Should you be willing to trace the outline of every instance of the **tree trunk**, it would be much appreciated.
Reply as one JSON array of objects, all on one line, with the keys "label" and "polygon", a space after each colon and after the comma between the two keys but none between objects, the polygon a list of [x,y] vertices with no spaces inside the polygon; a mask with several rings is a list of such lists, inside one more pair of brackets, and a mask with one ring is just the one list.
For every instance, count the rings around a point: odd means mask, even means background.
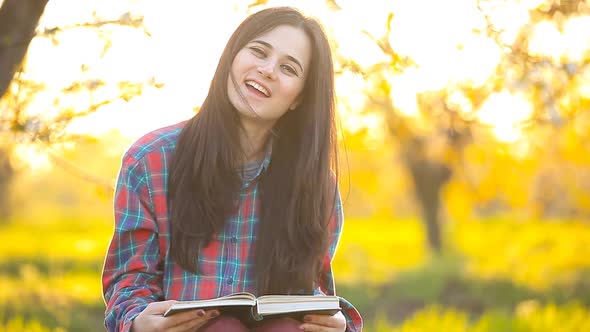
[{"label": "tree trunk", "polygon": [[24,58],[30,43],[33,37],[40,18],[48,1],[49,0],[4,0],[0,12],[0,99],[5,94],[13,78],[16,71]]},{"label": "tree trunk", "polygon": [[[29,44],[34,36],[37,25],[46,5],[49,0],[4,0],[0,9],[0,100],[6,94],[16,72],[27,52]],[[9,185],[12,180],[14,173],[9,160],[9,153],[0,146],[0,220],[6,220],[10,213],[9,190]],[[1,131],[7,128],[0,128]]]},{"label": "tree trunk", "polygon": [[0,224],[6,221],[10,216],[12,211],[11,210],[10,200],[9,198],[10,184],[12,180],[14,170],[11,165],[10,161],[8,157],[8,153],[4,150],[0,149]]},{"label": "tree trunk", "polygon": [[414,186],[416,196],[421,208],[427,234],[428,243],[431,249],[437,253],[441,253],[442,249],[442,244],[440,227],[439,208],[441,204],[440,192],[444,185],[449,181],[451,174],[451,169],[443,163],[425,158],[422,153],[423,147],[420,140],[412,140],[405,151],[404,156],[407,167],[410,171]]}]

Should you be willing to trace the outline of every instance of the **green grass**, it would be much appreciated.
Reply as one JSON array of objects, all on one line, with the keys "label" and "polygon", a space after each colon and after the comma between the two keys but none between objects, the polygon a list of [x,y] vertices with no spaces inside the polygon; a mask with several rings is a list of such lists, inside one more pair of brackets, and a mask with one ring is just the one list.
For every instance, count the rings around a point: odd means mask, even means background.
[{"label": "green grass", "polygon": [[432,260],[423,266],[400,273],[388,283],[366,287],[355,285],[339,285],[338,290],[340,295],[344,296],[357,306],[367,320],[372,321],[377,320],[381,316],[387,317],[391,322],[401,322],[409,318],[415,313],[433,305],[459,311],[471,318],[476,318],[490,312],[499,313],[510,315],[520,306],[524,303],[534,302],[540,305],[566,305],[573,302],[583,306],[590,307],[590,278],[580,278],[579,282],[565,286],[560,285],[541,291],[525,287],[508,279],[477,279],[463,273],[461,262],[457,257],[447,257]]},{"label": "green grass", "polygon": [[[426,331],[506,332],[585,331],[588,326],[590,299],[590,274],[586,257],[578,258],[568,248],[581,248],[587,244],[589,226],[567,223],[554,223],[550,225],[518,223],[511,227],[509,221],[466,224],[448,233],[447,243],[451,243],[453,251],[441,257],[432,256],[425,251],[420,224],[410,221],[392,222],[370,221],[349,221],[335,263],[338,293],[353,302],[365,318],[366,331],[388,331],[403,332]],[[100,273],[112,226],[107,222],[75,222],[37,224],[15,223],[0,226],[0,331],[103,331],[104,304],[101,296]],[[512,278],[505,264],[523,263],[529,271],[552,270],[551,279],[544,278],[543,287],[523,282],[522,275]],[[531,254],[545,256],[546,260],[529,259]],[[506,237],[519,246],[506,246]],[[546,233],[555,231],[561,236],[557,239]],[[563,279],[559,271],[575,277]],[[490,265],[502,273],[490,273]],[[378,275],[376,279],[366,275],[374,272]]]},{"label": "green grass", "polygon": [[590,331],[590,309],[576,303],[559,306],[551,305],[539,306],[533,302],[529,302],[522,305],[519,310],[511,314],[495,311],[487,312],[475,319],[470,318],[467,313],[451,308],[445,308],[435,305],[429,306],[417,312],[401,325],[392,325],[388,319],[382,316],[373,321],[365,330],[379,332],[413,332],[434,331],[457,332],[575,332]]}]

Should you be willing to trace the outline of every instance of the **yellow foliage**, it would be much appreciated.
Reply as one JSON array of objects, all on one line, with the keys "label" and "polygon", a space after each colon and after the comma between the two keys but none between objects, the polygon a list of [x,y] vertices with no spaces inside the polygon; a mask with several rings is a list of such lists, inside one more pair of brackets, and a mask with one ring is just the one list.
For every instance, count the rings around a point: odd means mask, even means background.
[{"label": "yellow foliage", "polygon": [[[510,317],[493,312],[487,312],[475,321],[471,321],[466,313],[449,308],[442,308],[438,306],[429,306],[419,311],[412,317],[399,326],[394,326],[380,315],[372,325],[364,330],[368,332],[415,332],[434,331],[457,332],[502,332],[506,331],[517,332],[573,332],[590,331],[590,310],[579,304],[574,303],[558,306],[551,304],[543,306],[530,302],[519,305],[514,317]],[[523,310],[523,306],[528,307]]]},{"label": "yellow foliage", "polygon": [[[48,276],[42,274],[32,265],[25,263],[20,267],[18,278],[13,278],[6,276],[0,276],[0,303],[10,303],[16,306],[24,299],[38,299],[37,305],[43,305],[49,307],[67,307],[70,303],[74,301],[87,304],[96,303],[98,298],[100,301],[101,287],[99,271],[79,272],[67,272],[61,271]],[[34,303],[23,304],[30,305]]]},{"label": "yellow foliage", "polygon": [[424,233],[420,224],[413,221],[361,220],[350,219],[345,221],[344,230],[333,265],[335,274],[338,282],[352,283],[357,282],[379,283],[386,282],[400,269],[407,269],[423,263],[428,257],[425,244]]},{"label": "yellow foliage", "polygon": [[36,320],[24,321],[22,317],[16,317],[9,320],[4,326],[0,325],[0,332],[65,332],[65,330],[61,328],[50,329],[43,326],[40,322]]},{"label": "yellow foliage", "polygon": [[590,331],[590,311],[582,305],[576,303],[559,306],[552,304],[542,307],[537,305],[524,312],[517,311],[516,317],[520,323],[529,327],[531,331],[538,332],[563,331]]},{"label": "yellow foliage", "polygon": [[[63,269],[59,263],[65,261],[91,264],[102,261],[112,228],[106,224],[94,224],[74,227],[68,222],[51,226],[39,224],[33,233],[30,225],[4,226],[0,235],[0,262],[18,262],[16,275],[0,274],[0,302],[8,305],[20,312],[25,312],[31,301],[50,310],[62,322],[67,322],[72,303],[96,304],[101,302],[100,270]],[[519,222],[509,219],[483,221],[464,221],[449,228],[447,241],[466,259],[467,273],[476,278],[508,278],[520,284],[542,290],[552,285],[572,282],[580,278],[579,271],[590,268],[590,225],[580,222],[561,222],[557,221]],[[416,220],[358,219],[347,219],[337,254],[333,263],[337,283],[362,283],[371,287],[391,281],[398,272],[422,265],[429,260],[422,224]],[[501,324],[511,324],[516,332],[555,331],[557,326],[559,331],[584,331],[589,323],[588,309],[578,305],[559,307],[550,305],[544,307],[533,301],[524,301],[516,307],[513,319],[507,323],[497,318],[493,313],[485,314],[478,322],[469,322],[465,313],[440,307],[428,307],[403,324],[394,326],[389,318],[383,316],[368,324],[366,331],[396,331],[400,332],[437,331],[496,332]],[[32,321],[25,321],[10,317],[4,328],[10,331],[51,331]],[[32,261],[40,261],[48,263],[49,273],[40,271]],[[519,330],[523,325],[527,329]]]},{"label": "yellow foliage", "polygon": [[467,259],[468,272],[474,277],[485,278],[508,278],[517,283],[536,289],[542,290],[556,284],[572,282],[579,278],[578,271],[590,267],[590,226],[581,222],[518,222],[506,220],[495,220],[493,221],[477,221],[465,222],[454,228],[453,241],[457,248]]},{"label": "yellow foliage", "polygon": [[0,235],[0,262],[10,259],[45,259],[51,261],[60,261],[66,259],[89,262],[103,259],[111,234],[111,227],[106,224],[87,226],[80,225],[69,227],[65,227],[58,225],[37,224],[33,225],[14,224],[4,227]]},{"label": "yellow foliage", "polygon": [[[582,222],[549,221],[543,222],[521,222],[499,219],[486,221],[466,221],[448,226],[446,242],[457,252],[465,258],[466,273],[474,278],[495,279],[509,279],[518,284],[538,290],[544,290],[551,286],[576,282],[581,278],[581,270],[590,269],[590,226]],[[362,282],[374,284],[384,283],[394,277],[398,272],[419,266],[428,260],[429,256],[422,226],[418,221],[412,220],[397,221],[348,219],[345,223],[344,232],[333,265],[338,284]]]},{"label": "yellow foliage", "polygon": [[444,197],[446,197],[447,204],[446,205],[449,216],[454,220],[465,220],[471,217],[472,215],[474,203],[474,197],[467,187],[456,181],[451,181],[448,185],[444,187]]},{"label": "yellow foliage", "polygon": [[394,332],[434,331],[457,332],[468,332],[468,319],[466,314],[452,309],[444,310],[438,307],[434,306],[425,309],[417,313],[411,318],[404,323],[402,327],[392,330]]},{"label": "yellow foliage", "polygon": [[559,141],[558,142],[561,152],[562,158],[566,160],[571,161],[577,164],[584,165],[590,165],[590,153],[583,153],[587,148],[585,140],[581,139],[580,134],[576,130],[575,126],[571,125],[564,129]]}]

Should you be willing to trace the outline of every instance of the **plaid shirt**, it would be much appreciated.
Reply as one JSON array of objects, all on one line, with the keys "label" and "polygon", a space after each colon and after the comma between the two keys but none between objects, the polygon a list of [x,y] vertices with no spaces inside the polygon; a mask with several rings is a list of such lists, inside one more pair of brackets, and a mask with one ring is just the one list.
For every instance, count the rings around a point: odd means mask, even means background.
[{"label": "plaid shirt", "polygon": [[[102,278],[106,310],[105,325],[108,331],[130,331],[132,321],[149,303],[168,299],[183,300],[207,299],[244,291],[256,294],[255,276],[250,253],[256,238],[255,229],[258,220],[259,200],[257,177],[248,182],[244,182],[239,196],[240,204],[235,214],[227,222],[222,232],[216,234],[210,244],[201,251],[198,263],[202,271],[198,274],[186,271],[175,263],[169,253],[170,239],[169,212],[167,206],[167,191],[169,164],[175,150],[176,143],[184,122],[148,133],[130,147],[123,157],[114,199],[115,229],[106,257]],[[334,282],[330,263],[335,252],[340,235],[343,221],[341,202],[339,196],[330,226],[332,233],[331,245],[326,257],[321,279],[315,294],[335,295]],[[347,300],[341,298],[341,306],[347,321],[347,331],[362,331],[362,320],[360,314]],[[270,162],[270,150],[256,174],[261,174]]]}]

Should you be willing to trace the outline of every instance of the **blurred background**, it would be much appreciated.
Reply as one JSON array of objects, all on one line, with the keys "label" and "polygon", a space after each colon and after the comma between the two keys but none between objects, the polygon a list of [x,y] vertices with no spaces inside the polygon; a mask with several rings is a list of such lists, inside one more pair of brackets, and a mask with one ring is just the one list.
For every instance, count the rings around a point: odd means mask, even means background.
[{"label": "blurred background", "polygon": [[344,232],[334,264],[338,293],[353,302],[365,317],[365,331],[590,331],[590,0],[567,0],[259,1],[37,0],[0,0],[0,331],[103,331],[104,303],[101,296],[100,271],[113,228],[112,209],[113,187],[123,151],[147,131],[192,117],[204,99],[219,56],[230,34],[247,15],[268,6],[290,5],[320,19],[329,34],[336,59],[340,153],[340,181],[346,217]]}]

